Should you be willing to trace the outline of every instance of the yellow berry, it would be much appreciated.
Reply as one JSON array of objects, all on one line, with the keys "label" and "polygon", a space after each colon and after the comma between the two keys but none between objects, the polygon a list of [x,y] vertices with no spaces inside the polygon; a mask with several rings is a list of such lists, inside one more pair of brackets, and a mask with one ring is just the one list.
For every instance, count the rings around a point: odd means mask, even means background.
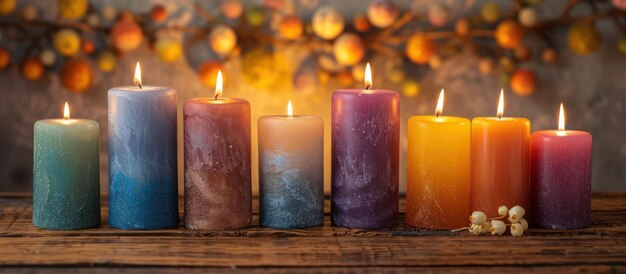
[{"label": "yellow berry", "polygon": [[71,19],[78,19],[82,17],[86,14],[88,7],[88,0],[59,0],[58,5],[59,14],[64,18]]},{"label": "yellow berry", "polygon": [[15,9],[16,4],[16,0],[0,0],[0,15],[7,15],[13,12]]},{"label": "yellow berry", "polygon": [[114,70],[116,66],[117,59],[113,53],[109,51],[105,51],[99,55],[97,61],[97,65],[101,71],[106,72],[110,72]]},{"label": "yellow berry", "polygon": [[169,39],[159,39],[156,44],[155,47],[158,57],[162,60],[166,62],[175,62],[181,57],[182,53],[182,48],[180,44],[176,41]]},{"label": "yellow berry", "polygon": [[71,29],[63,29],[55,34],[53,42],[55,49],[61,54],[65,56],[72,56],[80,51],[81,44],[81,40],[79,34],[75,31]]}]

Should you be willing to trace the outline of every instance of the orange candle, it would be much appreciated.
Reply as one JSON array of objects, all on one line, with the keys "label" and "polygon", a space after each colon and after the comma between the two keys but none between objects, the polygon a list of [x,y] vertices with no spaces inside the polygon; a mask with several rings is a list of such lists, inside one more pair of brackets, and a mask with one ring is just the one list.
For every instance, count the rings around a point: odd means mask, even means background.
[{"label": "orange candle", "polygon": [[497,210],[500,205],[512,206],[519,205],[529,211],[529,151],[530,123],[528,119],[520,118],[503,117],[503,108],[504,102],[503,93],[501,91],[497,117],[478,117],[472,120],[471,157],[472,166],[471,211],[484,211],[489,216],[497,216]]},{"label": "orange candle", "polygon": [[442,116],[444,93],[442,89],[439,98],[435,115],[423,116],[414,116],[409,119],[408,124],[407,173],[406,223],[415,227],[434,229],[448,229],[462,227],[467,225],[470,205],[470,121],[465,118],[446,116]]}]

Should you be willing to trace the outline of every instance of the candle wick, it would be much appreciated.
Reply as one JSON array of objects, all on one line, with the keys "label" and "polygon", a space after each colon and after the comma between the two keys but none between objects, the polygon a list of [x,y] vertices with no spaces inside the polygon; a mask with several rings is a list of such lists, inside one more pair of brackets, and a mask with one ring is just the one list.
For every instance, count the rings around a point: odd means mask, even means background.
[{"label": "candle wick", "polygon": [[137,81],[137,79],[135,79],[134,81],[134,85],[135,83],[141,90],[142,88],[141,82]]},{"label": "candle wick", "polygon": [[436,117],[439,117],[439,112],[436,112]]},{"label": "candle wick", "polygon": [[369,85],[367,85],[365,89],[368,90],[369,90],[371,86]]},{"label": "candle wick", "polygon": [[216,94],[215,93],[214,99],[217,100],[218,100],[218,96],[220,95]]}]

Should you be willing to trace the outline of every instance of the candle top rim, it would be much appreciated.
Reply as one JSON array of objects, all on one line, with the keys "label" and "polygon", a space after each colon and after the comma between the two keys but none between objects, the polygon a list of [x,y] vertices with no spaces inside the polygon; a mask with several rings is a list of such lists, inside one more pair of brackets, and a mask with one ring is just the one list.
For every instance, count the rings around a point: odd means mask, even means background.
[{"label": "candle top rim", "polygon": [[241,98],[236,98],[220,97],[216,99],[213,97],[197,97],[199,98],[194,98],[186,100],[185,103],[194,103],[210,105],[222,105],[243,104],[248,104],[250,103],[246,100]]},{"label": "candle top rim", "polygon": [[290,116],[285,114],[286,115],[266,115],[259,117],[259,120],[264,119],[281,119],[285,118],[290,119],[323,119],[319,116],[315,115],[294,115]]},{"label": "candle top rim", "polygon": [[61,125],[75,125],[90,124],[94,124],[92,123],[98,124],[98,122],[94,120],[89,119],[75,118],[66,119],[62,118],[51,118],[49,119],[43,119],[39,120],[34,124],[40,124]]},{"label": "candle top rim", "polygon": [[470,123],[470,120],[466,118],[462,117],[454,116],[448,116],[442,115],[438,116],[434,115],[415,115],[409,117],[409,120],[414,120],[439,124],[448,123]]},{"label": "candle top rim", "polygon": [[109,92],[156,92],[173,91],[174,89],[170,87],[162,86],[146,85],[142,85],[142,89],[137,86],[129,85],[125,85],[127,86],[119,86],[109,89]]},{"label": "candle top rim", "polygon": [[481,117],[476,117],[471,120],[474,121],[499,121],[503,122],[508,121],[530,121],[526,118],[522,117],[509,117],[505,116],[501,117],[493,116],[479,116]]},{"label": "candle top rim", "polygon": [[580,136],[591,135],[590,133],[585,131],[579,130],[560,130],[555,129],[551,130],[540,130],[532,132],[532,135],[541,136],[565,137]]},{"label": "candle top rim", "polygon": [[378,89],[373,89],[369,90],[363,89],[338,89],[333,92],[333,94],[339,94],[360,95],[395,95],[399,94],[397,92],[392,90]]}]

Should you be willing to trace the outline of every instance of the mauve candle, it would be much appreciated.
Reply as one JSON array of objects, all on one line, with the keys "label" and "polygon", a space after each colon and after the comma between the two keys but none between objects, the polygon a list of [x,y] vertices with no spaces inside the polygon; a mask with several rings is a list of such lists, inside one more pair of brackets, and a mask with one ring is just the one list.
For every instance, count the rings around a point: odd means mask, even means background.
[{"label": "mauve candle", "polygon": [[177,154],[177,100],[176,91],[170,87],[140,86],[139,65],[137,65],[136,76],[136,86],[116,87],[108,90],[109,146],[109,225],[121,229],[159,229],[175,227],[178,223]]},{"label": "mauve candle", "polygon": [[559,123],[559,130],[545,130],[533,132],[531,136],[531,206],[532,210],[531,224],[542,228],[559,229],[573,229],[586,227],[590,225],[591,201],[591,165],[592,135],[585,131],[564,130],[564,118],[563,107],[561,104]]},{"label": "mauve candle", "polygon": [[[386,227],[394,225],[398,216],[399,154],[399,95],[395,91],[383,90],[358,90],[336,90],[332,96],[332,171],[331,216],[333,225],[345,227],[360,228],[375,228]],[[371,74],[366,70],[366,87],[371,87]]]},{"label": "mauve candle", "polygon": [[185,212],[184,223],[187,228],[209,230],[241,229],[249,225],[252,217],[251,190],[251,170],[250,105],[246,100],[234,98],[217,98],[221,93],[221,72],[219,72],[216,88],[216,96],[212,98],[197,98],[185,101],[183,109],[184,121],[184,158]]}]

